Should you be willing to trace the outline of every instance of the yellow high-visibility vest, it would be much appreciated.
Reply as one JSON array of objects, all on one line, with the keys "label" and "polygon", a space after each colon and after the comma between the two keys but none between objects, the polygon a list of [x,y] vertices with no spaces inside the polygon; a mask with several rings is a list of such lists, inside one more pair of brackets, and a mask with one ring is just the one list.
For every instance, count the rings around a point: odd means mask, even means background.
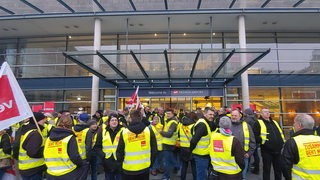
[{"label": "yellow high-visibility vest", "polygon": [[320,163],[319,165],[320,159],[320,137],[315,135],[299,135],[295,137],[293,137],[297,145],[299,156],[299,160],[298,164],[294,164],[292,170],[292,179],[303,180],[301,179],[314,180],[319,180],[320,178]]},{"label": "yellow high-visibility vest", "polygon": [[74,129],[73,127],[73,132],[74,132],[76,136],[76,140],[79,148],[79,153],[82,159],[86,159],[87,158],[86,153],[86,146],[85,142],[87,134],[87,133],[89,130],[89,128],[86,128],[81,131],[78,131],[80,132],[74,130]]},{"label": "yellow high-visibility vest", "polygon": [[61,176],[71,172],[78,167],[70,160],[67,150],[68,144],[70,140],[73,135],[70,135],[58,141],[53,141],[48,138],[45,145],[44,152],[45,163],[47,167],[47,173],[54,176]]},{"label": "yellow high-visibility vest", "polygon": [[244,136],[244,150],[247,152],[249,149],[250,138],[250,134],[248,124],[247,122],[243,121],[242,124]]},{"label": "yellow high-visibility vest", "polygon": [[[260,136],[262,139],[261,145],[262,144],[264,144],[268,139],[267,140],[267,136],[269,133],[268,134],[267,129],[265,123],[264,124],[263,120],[259,119],[258,122],[260,125]],[[283,132],[278,123],[274,120],[271,120],[274,122],[278,129],[284,142],[285,142],[285,140]]]},{"label": "yellow high-visibility vest", "polygon": [[[3,148],[2,146],[0,149],[0,159],[2,159],[11,158],[11,154],[8,154],[4,153]],[[7,133],[5,133],[1,135],[0,138],[0,143],[2,140],[3,135],[7,135],[9,138],[9,139],[11,143],[11,138],[9,134]]]},{"label": "yellow high-visibility vest", "polygon": [[175,131],[171,137],[170,138],[166,137],[163,137],[163,139],[162,143],[164,144],[171,145],[175,145],[176,143],[177,138],[178,140],[178,122],[175,120],[170,120],[169,122],[165,123],[163,131],[166,132],[168,132],[169,128],[170,128],[171,124],[175,123],[177,127]]},{"label": "yellow high-visibility vest", "polygon": [[195,125],[193,124],[187,125],[185,126],[180,123],[178,124],[180,124],[179,128],[180,140],[180,146],[183,147],[190,147],[190,142],[192,137],[191,130],[191,128]]},{"label": "yellow high-visibility vest", "polygon": [[124,141],[125,147],[124,151],[125,155],[124,160],[122,166],[123,169],[129,171],[137,171],[145,169],[150,167],[151,161],[151,147],[150,140],[151,138],[150,131],[149,127],[146,127],[142,133],[138,134],[138,135],[132,132],[128,129],[124,129],[122,135]]},{"label": "yellow high-visibility vest", "polygon": [[233,143],[234,136],[227,136],[223,135],[220,133],[212,133],[210,141],[210,153],[211,163],[213,167],[213,169],[217,171],[218,172],[226,174],[238,174],[240,171],[241,173],[241,169],[238,165],[235,160],[235,157],[231,155],[232,145],[232,141]]},{"label": "yellow high-visibility vest", "polygon": [[102,143],[103,149],[102,149],[105,154],[105,159],[107,159],[113,155],[115,160],[117,159],[116,156],[116,150],[119,142],[120,136],[121,133],[124,128],[121,128],[117,133],[113,142],[112,141],[109,131],[106,131],[106,126],[107,125],[103,124],[102,128]]},{"label": "yellow high-visibility vest", "polygon": [[[39,167],[45,164],[44,159],[45,158],[32,158],[28,156],[26,151],[22,146],[24,142],[30,133],[35,131],[38,132],[37,129],[34,129],[30,130],[23,135],[22,134],[19,148],[19,157],[18,164],[19,170],[27,170],[32,168]],[[42,138],[42,145],[40,146],[44,146],[44,141],[43,136]],[[41,132],[40,134],[42,136]]]},{"label": "yellow high-visibility vest", "polygon": [[[200,119],[195,123],[194,128],[200,123],[204,123],[206,127],[207,131],[208,132],[206,136],[202,136],[201,138],[194,149],[193,149],[192,153],[198,155],[209,155],[209,146],[210,142],[211,130],[209,125],[206,121],[205,119]],[[194,134],[194,131],[193,132]]]},{"label": "yellow high-visibility vest", "polygon": [[163,138],[161,134],[160,133],[160,129],[161,131],[163,126],[160,122],[155,126],[151,125],[153,131],[156,137],[157,143],[157,149],[158,151],[162,151],[163,150],[162,145]]}]

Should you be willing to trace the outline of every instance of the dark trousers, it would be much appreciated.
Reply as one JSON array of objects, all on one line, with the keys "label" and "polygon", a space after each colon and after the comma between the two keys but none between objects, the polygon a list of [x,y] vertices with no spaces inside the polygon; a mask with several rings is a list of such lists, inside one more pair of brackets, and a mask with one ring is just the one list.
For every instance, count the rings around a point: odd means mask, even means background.
[{"label": "dark trousers", "polygon": [[133,175],[122,174],[121,177],[122,180],[149,180],[149,171],[147,171],[141,174]]},{"label": "dark trousers", "polygon": [[192,158],[192,160],[188,161],[181,160],[181,180],[186,180],[186,176],[189,162],[191,163],[191,167],[193,178],[195,180],[196,180],[196,167],[195,162]]},{"label": "dark trousers", "polygon": [[261,153],[263,164],[263,180],[270,180],[270,177],[271,165],[273,166],[274,174],[274,179],[277,180],[281,180],[282,176],[281,166],[282,162],[281,161],[281,153],[274,153],[266,152],[262,150]]},{"label": "dark trousers", "polygon": [[258,148],[256,148],[254,152],[252,158],[253,156],[254,160],[253,164],[254,168],[253,171],[259,171],[260,157],[259,158]]}]

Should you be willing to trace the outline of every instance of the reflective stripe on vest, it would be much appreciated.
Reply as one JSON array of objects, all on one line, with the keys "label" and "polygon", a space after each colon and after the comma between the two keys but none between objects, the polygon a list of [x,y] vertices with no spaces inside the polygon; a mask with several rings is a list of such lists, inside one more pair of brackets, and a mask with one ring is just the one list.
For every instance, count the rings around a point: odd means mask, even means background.
[{"label": "reflective stripe on vest", "polygon": [[208,123],[207,123],[205,119],[200,119],[195,123],[194,127],[195,127],[200,123],[204,123],[206,127],[207,131],[207,135],[206,136],[202,136],[198,143],[197,144],[195,148],[192,152],[193,154],[202,155],[208,155],[209,153],[209,146],[210,142],[211,130]]},{"label": "reflective stripe on vest", "polygon": [[165,132],[169,132],[168,131],[172,123],[175,123],[176,125],[176,129],[172,136],[169,138],[167,137],[163,137],[163,139],[162,143],[168,145],[175,145],[176,143],[177,138],[178,140],[178,122],[175,120],[170,120],[169,122],[165,123],[163,131]]},{"label": "reflective stripe on vest", "polygon": [[209,150],[210,152],[211,163],[215,171],[223,173],[226,174],[236,174],[240,172],[241,172],[241,168],[238,165],[235,160],[235,157],[231,155],[232,144],[234,136],[226,136],[219,133],[212,133],[211,137]]},{"label": "reflective stripe on vest", "polygon": [[[9,154],[4,153],[3,148],[2,146],[0,149],[0,159],[4,159],[9,158],[12,156]],[[11,139],[11,138],[9,134],[7,133],[5,133],[1,135],[0,138],[0,142],[1,144],[3,135],[7,135],[9,138],[10,141]]]},{"label": "reflective stripe on vest", "polygon": [[150,128],[146,127],[143,132],[137,135],[137,134],[131,132],[127,129],[123,129],[123,138],[125,146],[124,150],[125,154],[124,160],[122,166],[123,169],[129,171],[137,171],[145,169],[150,167],[151,161],[151,157],[150,132]]},{"label": "reflective stripe on vest", "polygon": [[[267,131],[265,123],[263,122],[264,121],[259,119],[258,121],[260,125],[260,136],[262,140],[261,144],[264,144],[268,139],[267,140],[267,136],[269,133]],[[280,133],[283,140],[284,141],[285,141],[283,132],[279,125],[278,124],[275,120],[272,120],[278,129]]]},{"label": "reflective stripe on vest", "polygon": [[113,142],[112,141],[109,131],[106,130],[106,126],[107,125],[103,124],[102,137],[102,143],[103,149],[102,149],[105,154],[105,159],[107,159],[113,155],[115,160],[116,160],[116,151],[119,141],[120,135],[123,129],[122,127],[117,133]]},{"label": "reflective stripe on vest", "polygon": [[162,146],[162,142],[163,138],[161,134],[159,132],[157,126],[159,127],[158,124],[161,125],[161,129],[162,129],[162,125],[160,122],[155,126],[151,125],[152,130],[154,133],[156,137],[157,143],[157,149],[158,151],[162,151],[163,150]]},{"label": "reflective stripe on vest", "polygon": [[248,123],[247,124],[244,120],[242,123],[242,124],[244,136],[244,150],[247,152],[249,150],[250,136],[249,132]]},{"label": "reflective stripe on vest", "polygon": [[[19,157],[18,164],[19,170],[26,170],[31,169],[37,167],[39,167],[45,164],[44,159],[45,158],[32,158],[28,156],[26,151],[22,146],[28,136],[31,132],[35,132],[40,134],[42,136],[37,130],[38,129],[33,129],[31,130],[30,130],[23,135],[22,134],[19,148]],[[44,142],[43,137],[42,139],[42,143],[41,147],[44,146]],[[32,143],[31,141],[30,143]]]},{"label": "reflective stripe on vest", "polygon": [[68,153],[68,144],[70,140],[73,135],[70,135],[58,141],[53,141],[48,138],[45,145],[44,151],[45,163],[48,169],[47,168],[47,173],[54,176],[61,176],[71,172],[77,167],[70,159]]},{"label": "reflective stripe on vest", "polygon": [[292,179],[306,179],[310,180],[312,179],[316,180],[320,179],[320,163],[319,165],[320,159],[320,138],[319,136],[311,135],[299,135],[295,137],[293,137],[293,138],[297,144],[299,156],[299,160],[298,164],[294,164],[292,170]]},{"label": "reflective stripe on vest", "polygon": [[195,125],[193,124],[192,124],[185,126],[180,123],[182,125],[180,126],[179,126],[180,142],[180,146],[183,147],[190,147],[190,142],[192,137],[191,130],[191,128]]},{"label": "reflective stripe on vest", "polygon": [[82,159],[86,159],[87,155],[86,157],[86,149],[85,145],[86,146],[85,142],[87,134],[87,133],[89,130],[89,128],[86,128],[78,132],[73,129],[73,133],[74,132],[76,136],[76,140],[79,148],[79,153]]}]

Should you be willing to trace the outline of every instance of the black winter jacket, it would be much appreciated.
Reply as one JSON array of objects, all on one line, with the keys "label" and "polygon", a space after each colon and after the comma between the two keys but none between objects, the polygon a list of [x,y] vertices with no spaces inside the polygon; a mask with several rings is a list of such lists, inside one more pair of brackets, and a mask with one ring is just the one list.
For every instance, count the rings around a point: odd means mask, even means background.
[{"label": "black winter jacket", "polygon": [[266,126],[267,133],[267,139],[268,139],[262,146],[261,141],[262,143],[262,139],[260,135],[261,133],[261,129],[260,125],[258,121],[256,121],[254,125],[253,130],[255,136],[256,142],[256,144],[261,144],[261,150],[261,151],[266,152],[273,154],[280,154],[284,143],[280,132],[276,125],[270,117],[270,121],[268,121],[262,118],[262,117],[258,119],[264,120],[263,121]]}]

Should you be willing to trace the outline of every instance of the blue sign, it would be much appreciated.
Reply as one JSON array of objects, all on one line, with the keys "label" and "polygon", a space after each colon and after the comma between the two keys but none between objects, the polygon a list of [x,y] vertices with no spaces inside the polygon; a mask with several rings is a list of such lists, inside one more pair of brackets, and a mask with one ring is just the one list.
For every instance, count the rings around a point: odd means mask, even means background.
[{"label": "blue sign", "polygon": [[[223,96],[223,89],[221,88],[219,89],[139,89],[139,97],[172,97],[177,96],[182,97],[191,96],[189,97],[200,96]],[[135,89],[131,89],[133,90],[119,90],[119,97],[131,97],[131,96],[135,91]]]}]

